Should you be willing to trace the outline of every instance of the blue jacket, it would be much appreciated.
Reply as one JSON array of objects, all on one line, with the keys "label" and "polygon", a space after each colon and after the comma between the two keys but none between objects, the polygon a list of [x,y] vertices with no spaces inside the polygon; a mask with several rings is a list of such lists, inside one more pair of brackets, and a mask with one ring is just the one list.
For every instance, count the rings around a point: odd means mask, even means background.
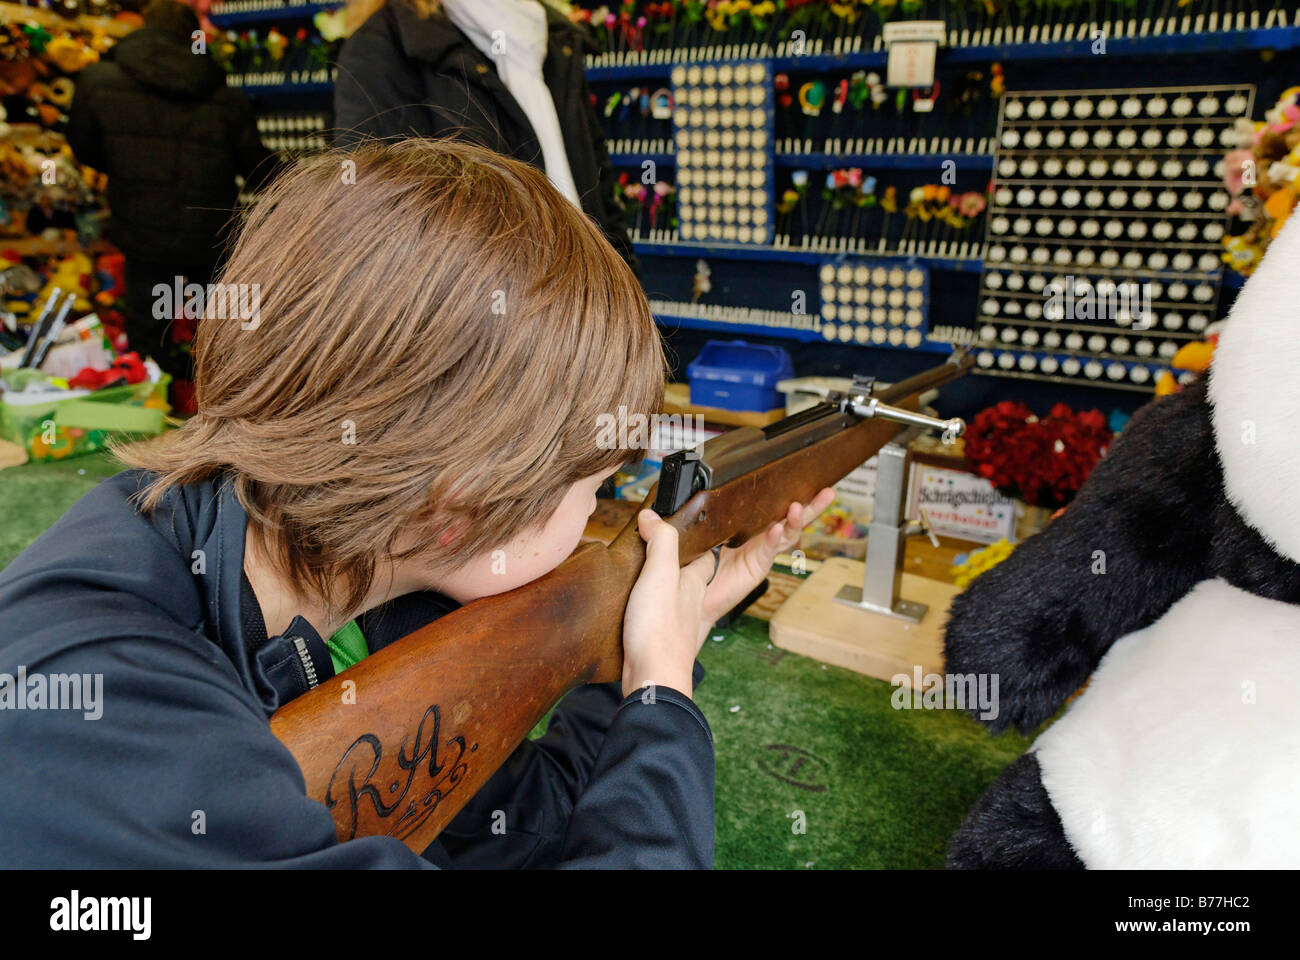
[{"label": "blue jacket", "polygon": [[[327,808],[307,796],[299,766],[268,726],[276,708],[334,673],[327,648],[301,617],[282,636],[268,638],[242,566],[247,517],[229,484],[209,481],[173,490],[151,517],[139,513],[131,500],[146,475],[128,470],[99,484],[0,574],[0,865],[8,867],[416,867],[443,866],[709,867],[713,842],[713,744],[707,721],[688,697],[659,687],[653,705],[608,685],[581,687],[559,704],[544,738],[523,744],[421,857],[391,837],[367,837],[339,843]],[[397,599],[362,622],[371,652],[456,605],[435,593]],[[507,834],[490,830],[495,810],[506,811]]]}]

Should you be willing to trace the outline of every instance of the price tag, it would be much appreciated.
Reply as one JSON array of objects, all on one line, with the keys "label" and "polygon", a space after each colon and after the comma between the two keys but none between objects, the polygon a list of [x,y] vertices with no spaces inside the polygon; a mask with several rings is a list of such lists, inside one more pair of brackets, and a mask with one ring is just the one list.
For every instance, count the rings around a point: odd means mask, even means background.
[{"label": "price tag", "polygon": [[930,87],[934,85],[936,56],[938,44],[923,40],[922,42],[896,42],[890,45],[888,55],[886,85],[892,87]]}]

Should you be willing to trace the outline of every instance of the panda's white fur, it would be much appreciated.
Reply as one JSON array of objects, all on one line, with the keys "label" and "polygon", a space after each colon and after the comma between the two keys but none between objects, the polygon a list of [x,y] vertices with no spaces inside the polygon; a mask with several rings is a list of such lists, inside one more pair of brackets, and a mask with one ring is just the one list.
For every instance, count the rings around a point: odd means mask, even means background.
[{"label": "panda's white fur", "polygon": [[[1299,215],[1283,229],[1235,302],[1221,335],[1209,376],[1139,413],[1062,517],[1023,545],[954,601],[945,635],[945,656],[952,672],[996,672],[1002,677],[1001,715],[1027,733],[1049,718],[1085,679],[1088,688],[976,802],[950,845],[949,864],[956,867],[1244,868],[1300,866],[1300,492],[1300,223]],[[1100,581],[1086,561],[1100,550],[1112,572]]]},{"label": "panda's white fur", "polygon": [[1296,488],[1300,469],[1300,216],[1292,217],[1270,246],[1267,254],[1234,303],[1216,349],[1210,373],[1209,389],[1216,445],[1223,469],[1227,495],[1244,520],[1283,556],[1300,563],[1300,500]]},{"label": "panda's white fur", "polygon": [[1086,692],[1034,744],[1043,783],[1074,851],[1089,868],[1294,868],[1300,861],[1300,819],[1295,813],[1300,790],[1300,609],[1291,604],[1265,599],[1215,579],[1201,582],[1154,624],[1117,640],[1092,676]]}]

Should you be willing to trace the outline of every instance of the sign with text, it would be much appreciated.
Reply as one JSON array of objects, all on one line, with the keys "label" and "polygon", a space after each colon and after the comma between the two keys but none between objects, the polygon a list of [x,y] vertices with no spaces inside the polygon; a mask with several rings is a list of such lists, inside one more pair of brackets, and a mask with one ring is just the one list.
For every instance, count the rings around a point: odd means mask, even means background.
[{"label": "sign with text", "polygon": [[886,85],[892,87],[932,87],[935,81],[935,63],[938,46],[945,41],[946,24],[942,21],[905,21],[885,24],[883,38],[888,50]]},{"label": "sign with text", "polygon": [[1015,541],[1017,503],[997,491],[988,480],[966,472],[915,463],[912,470],[908,515],[917,519],[923,509],[935,534],[986,543],[991,543],[1003,538]]},{"label": "sign with text", "polygon": [[887,47],[899,42],[929,42],[941,45],[945,40],[946,25],[944,21],[898,21],[884,24],[883,38]]},{"label": "sign with text", "polygon": [[937,46],[934,42],[901,42],[889,46],[886,86],[894,87],[930,88],[934,83]]}]

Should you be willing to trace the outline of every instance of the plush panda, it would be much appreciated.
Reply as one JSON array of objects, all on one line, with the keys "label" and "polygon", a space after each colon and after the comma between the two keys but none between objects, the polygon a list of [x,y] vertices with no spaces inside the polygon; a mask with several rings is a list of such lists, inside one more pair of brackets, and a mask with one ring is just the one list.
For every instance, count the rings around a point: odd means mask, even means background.
[{"label": "plush panda", "polygon": [[1237,868],[1300,867],[1300,479],[1300,217],[1291,218],[1230,310],[1210,371],[1179,392],[1140,409],[1063,515],[972,584],[953,604],[944,642],[949,674],[998,674],[1000,701],[993,732],[1012,724],[1028,734],[1054,715],[1086,681],[1087,687],[978,800],[950,844],[951,868]]}]

